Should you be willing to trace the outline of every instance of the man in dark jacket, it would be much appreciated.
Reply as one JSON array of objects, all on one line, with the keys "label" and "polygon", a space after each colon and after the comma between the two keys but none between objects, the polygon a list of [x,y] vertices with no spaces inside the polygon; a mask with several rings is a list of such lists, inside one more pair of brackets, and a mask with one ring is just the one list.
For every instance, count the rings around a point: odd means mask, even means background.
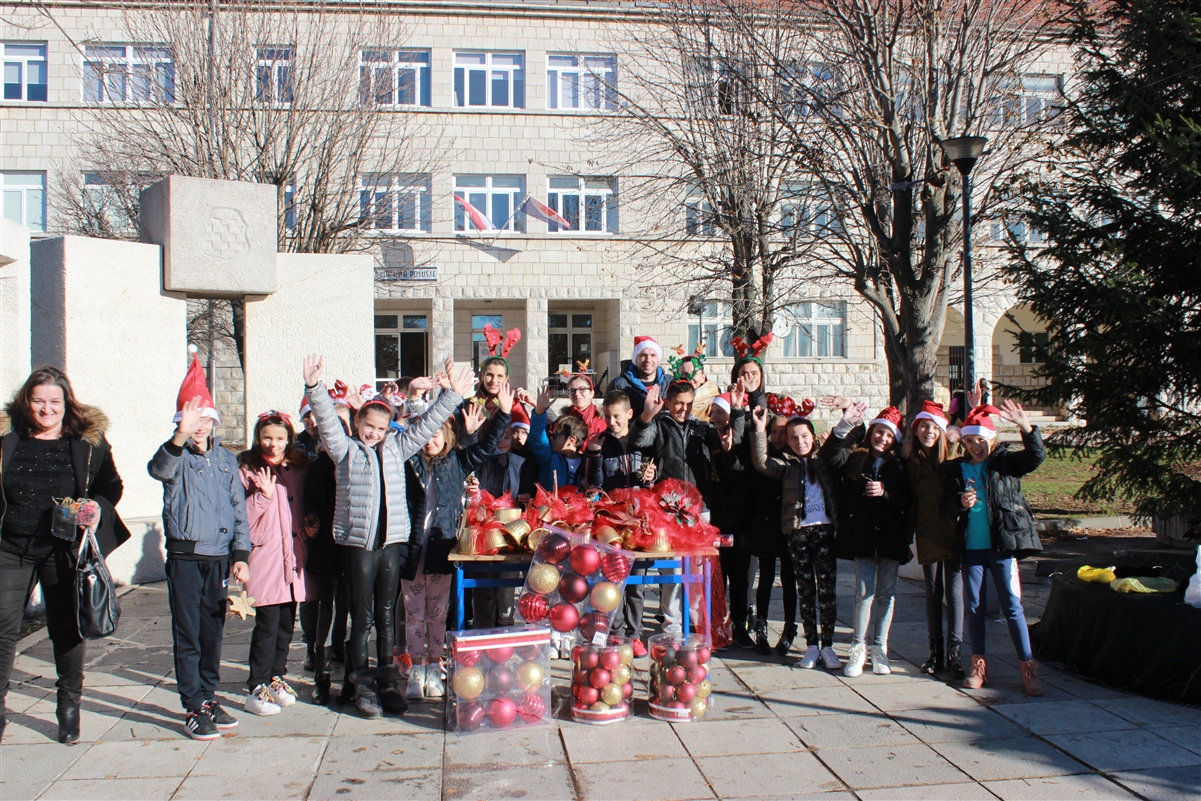
[{"label": "man in dark jacket", "polygon": [[728,586],[728,606],[731,619],[733,642],[740,647],[751,648],[755,646],[749,635],[748,620],[751,611],[748,602],[749,588],[756,568],[748,540],[754,516],[752,489],[753,484],[764,479],[741,461],[734,445],[730,403],[727,395],[718,395],[709,406],[709,418],[719,433],[721,448],[712,452],[712,458],[715,469],[714,505],[711,511],[711,521],[722,533],[733,538],[732,544],[720,549],[720,559],[723,577]]},{"label": "man in dark jacket", "polygon": [[661,396],[666,393],[672,377],[659,366],[662,358],[662,349],[653,337],[639,335],[635,339],[631,363],[623,373],[609,383],[607,391],[621,391],[626,393],[636,418],[642,414],[648,391],[653,388],[657,388]]}]

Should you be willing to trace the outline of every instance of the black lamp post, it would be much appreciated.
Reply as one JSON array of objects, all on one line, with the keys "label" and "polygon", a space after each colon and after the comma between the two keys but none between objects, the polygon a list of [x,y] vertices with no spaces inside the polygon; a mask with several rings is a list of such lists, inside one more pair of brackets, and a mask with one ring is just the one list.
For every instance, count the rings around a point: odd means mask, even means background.
[{"label": "black lamp post", "polygon": [[971,227],[970,204],[971,193],[970,172],[983,153],[988,140],[984,137],[966,136],[942,140],[940,143],[949,160],[954,164],[962,176],[963,192],[963,257],[964,301],[964,382],[965,400],[974,383],[974,341],[971,249]]}]

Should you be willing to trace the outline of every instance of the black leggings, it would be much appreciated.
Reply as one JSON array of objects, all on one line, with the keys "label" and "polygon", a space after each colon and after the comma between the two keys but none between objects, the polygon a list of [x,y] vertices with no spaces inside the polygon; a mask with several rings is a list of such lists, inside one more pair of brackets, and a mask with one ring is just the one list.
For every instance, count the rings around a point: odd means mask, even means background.
[{"label": "black leggings", "polygon": [[287,603],[256,607],[255,625],[252,634],[248,663],[249,667],[249,676],[246,689],[253,692],[260,684],[268,684],[276,677],[282,678],[286,672],[286,662],[294,631],[297,603]]},{"label": "black leggings", "polygon": [[785,624],[793,625],[796,623],[798,599],[796,582],[791,556],[759,556],[759,580],[756,593],[756,606],[758,619],[767,620],[775,577],[776,563],[779,559]]},{"label": "black leggings", "polygon": [[735,545],[720,549],[719,555],[723,578],[728,587],[727,603],[732,625],[736,628],[745,628],[750,610],[748,601],[749,591],[754,576],[753,558],[749,547],[738,544],[743,535],[735,535]]},{"label": "black leggings", "polygon": [[395,640],[393,615],[400,578],[400,568],[407,555],[408,543],[396,543],[377,550],[347,548],[346,572],[351,600],[351,630],[348,675],[350,671],[368,668],[369,664],[367,640],[373,625],[376,633],[377,665],[382,666],[391,665]]}]

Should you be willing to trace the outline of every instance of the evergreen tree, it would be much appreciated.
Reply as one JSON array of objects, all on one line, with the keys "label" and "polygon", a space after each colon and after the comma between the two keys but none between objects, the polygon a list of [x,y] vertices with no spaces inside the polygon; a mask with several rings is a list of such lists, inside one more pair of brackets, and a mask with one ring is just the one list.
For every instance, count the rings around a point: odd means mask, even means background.
[{"label": "evergreen tree", "polygon": [[1084,446],[1098,449],[1098,472],[1082,489],[1083,497],[1123,497],[1134,501],[1142,514],[1201,510],[1201,279],[1201,0],[1116,0],[1103,4],[1077,2],[1074,41],[1078,48],[1081,83],[1077,97],[1064,114],[1064,141],[1049,152],[1042,173],[1018,187],[1028,224],[1046,236],[1045,247],[1016,247],[1007,271],[1020,285],[1020,296],[1053,325],[1041,372],[1047,386],[1024,395],[1045,405],[1067,405],[1086,423],[1055,438],[1060,447]]}]

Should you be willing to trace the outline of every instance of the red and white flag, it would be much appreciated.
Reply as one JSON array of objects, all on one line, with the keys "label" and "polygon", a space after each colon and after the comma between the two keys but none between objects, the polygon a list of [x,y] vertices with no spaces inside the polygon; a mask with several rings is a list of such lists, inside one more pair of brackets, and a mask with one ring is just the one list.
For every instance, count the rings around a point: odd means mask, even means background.
[{"label": "red and white flag", "polygon": [[455,201],[470,219],[472,224],[476,230],[483,231],[493,231],[497,230],[488,218],[479,210],[459,195],[453,195]]},{"label": "red and white flag", "polygon": [[557,225],[566,230],[572,230],[570,223],[556,211],[530,194],[520,208],[528,215],[534,217],[547,223]]}]

